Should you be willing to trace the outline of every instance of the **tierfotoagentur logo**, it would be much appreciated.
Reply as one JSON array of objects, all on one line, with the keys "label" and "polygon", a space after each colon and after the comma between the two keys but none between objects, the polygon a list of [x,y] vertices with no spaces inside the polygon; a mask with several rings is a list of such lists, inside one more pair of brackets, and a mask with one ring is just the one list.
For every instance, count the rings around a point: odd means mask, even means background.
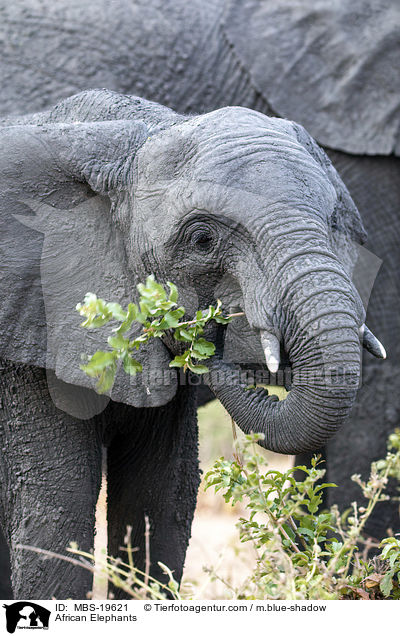
[{"label": "tierfotoagentur logo", "polygon": [[30,602],[20,601],[8,605],[4,604],[6,616],[6,624],[7,632],[13,634],[16,629],[48,629],[49,619],[51,612],[47,609],[37,604]]}]

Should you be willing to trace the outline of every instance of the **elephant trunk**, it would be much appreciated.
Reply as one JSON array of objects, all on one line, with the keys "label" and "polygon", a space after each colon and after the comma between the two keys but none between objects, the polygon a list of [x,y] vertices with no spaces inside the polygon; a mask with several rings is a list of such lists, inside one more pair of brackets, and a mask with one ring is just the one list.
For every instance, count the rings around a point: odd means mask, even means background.
[{"label": "elephant trunk", "polygon": [[[247,390],[244,382],[238,382],[238,373],[219,357],[209,360],[210,372],[205,380],[241,429],[246,433],[263,433],[265,438],[261,445],[276,452],[294,454],[320,448],[337,431],[348,415],[355,398],[360,376],[360,342],[357,317],[357,300],[351,284],[338,264],[332,264],[331,260],[325,270],[313,271],[289,285],[291,299],[287,301],[281,328],[283,343],[288,354],[292,369],[292,387],[285,400],[280,402],[276,396],[268,396],[266,389]],[[266,342],[265,332],[260,329],[260,337]],[[287,299],[288,294],[281,288],[281,293]]]}]

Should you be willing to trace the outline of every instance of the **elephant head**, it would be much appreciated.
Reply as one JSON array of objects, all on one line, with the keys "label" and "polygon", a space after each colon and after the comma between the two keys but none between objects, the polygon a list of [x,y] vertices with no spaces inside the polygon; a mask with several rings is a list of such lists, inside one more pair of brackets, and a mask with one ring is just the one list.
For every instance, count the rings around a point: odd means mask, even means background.
[{"label": "elephant head", "polygon": [[[96,121],[79,121],[81,98],[76,97],[54,115],[33,118],[34,123],[10,126],[1,129],[3,151],[1,171],[4,260],[3,292],[1,305],[2,355],[21,362],[46,366],[65,382],[89,388],[91,381],[79,370],[80,354],[88,349],[88,334],[79,328],[80,319],[72,310],[87,290],[123,303],[134,298],[136,284],[152,272],[160,282],[175,281],[188,314],[220,298],[226,308],[244,310],[241,332],[233,330],[230,350],[237,359],[251,350],[264,352],[270,371],[277,371],[281,351],[286,353],[293,371],[292,389],[281,404],[263,390],[247,391],[228,362],[237,361],[222,353],[211,361],[207,382],[241,428],[265,433],[265,446],[281,452],[294,453],[321,446],[342,423],[352,406],[360,376],[360,329],[364,321],[364,310],[350,277],[355,245],[366,238],[360,218],[349,194],[328,159],[300,126],[240,107],[227,108],[186,119],[156,105],[131,97],[132,111],[123,110],[124,120]],[[157,341],[142,354],[142,364],[157,375],[131,381],[119,374],[110,397],[137,406],[158,406],[170,400],[177,388],[176,372],[167,368],[172,354],[164,343]],[[89,342],[93,349],[104,346],[94,331]],[[101,105],[94,103],[93,111],[98,119]],[[106,94],[108,99],[119,101],[120,96]],[[372,335],[365,340],[377,347]],[[61,111],[64,123],[57,120]]]}]

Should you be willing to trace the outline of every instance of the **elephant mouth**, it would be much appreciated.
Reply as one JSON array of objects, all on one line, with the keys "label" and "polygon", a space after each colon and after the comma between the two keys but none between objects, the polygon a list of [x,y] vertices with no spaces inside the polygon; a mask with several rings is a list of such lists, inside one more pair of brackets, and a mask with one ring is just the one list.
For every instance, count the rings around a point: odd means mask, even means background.
[{"label": "elephant mouth", "polygon": [[[243,313],[243,323],[239,325],[245,329],[234,335],[234,346],[229,347],[228,360],[232,355],[232,361],[236,364],[249,387],[281,387],[285,390],[278,392],[282,400],[292,388],[292,365],[282,339],[278,339],[271,331],[251,329],[246,314],[240,305],[230,306],[229,314]],[[248,338],[252,345],[251,350],[254,355],[254,359],[240,360],[234,361],[235,353],[240,345],[244,333],[248,333]]]}]

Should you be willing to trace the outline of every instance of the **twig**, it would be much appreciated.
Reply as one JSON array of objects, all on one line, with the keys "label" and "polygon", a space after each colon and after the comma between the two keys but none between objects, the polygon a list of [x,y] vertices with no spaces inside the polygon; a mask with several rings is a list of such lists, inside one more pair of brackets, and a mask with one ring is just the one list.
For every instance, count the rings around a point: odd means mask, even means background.
[{"label": "twig", "polygon": [[232,432],[234,445],[233,456],[234,458],[237,462],[240,467],[243,468],[243,456],[237,449],[237,435],[236,426],[235,422],[233,418],[231,418]]},{"label": "twig", "polygon": [[[181,323],[178,323],[177,327],[183,327],[188,326],[194,324],[195,324],[199,321],[196,319],[195,319]],[[225,318],[228,319],[236,317],[244,316],[246,314],[243,312],[236,312],[238,313],[229,314],[223,318]]]},{"label": "twig", "polygon": [[45,557],[50,558],[56,558],[63,561],[68,562],[74,565],[78,565],[83,568],[93,573],[94,569],[93,565],[91,565],[86,561],[77,559],[63,555],[47,550],[40,548],[29,546],[22,544],[17,544],[15,547],[18,549],[22,549],[26,550],[40,554]]},{"label": "twig", "polygon": [[144,582],[145,586],[148,586],[150,569],[150,524],[148,515],[145,515],[145,569],[145,573]]},{"label": "twig", "polygon": [[[192,320],[183,322],[177,324],[176,328],[186,327],[197,323],[198,322],[197,318]],[[223,318],[228,319],[243,316],[246,314],[243,312],[236,312],[238,313],[229,314]],[[144,328],[143,329],[143,333],[148,333],[154,331],[154,327],[150,326],[152,327]]]},{"label": "twig", "polygon": [[134,567],[132,552],[131,540],[132,526],[128,525],[126,534],[124,538],[124,543],[125,543],[127,547],[128,561],[130,569],[133,569]]},{"label": "twig", "polygon": [[300,540],[300,541],[305,549],[307,550],[308,548],[308,546],[304,539],[304,538],[298,531],[298,529],[291,515],[289,515],[288,520],[295,534]]},{"label": "twig", "polygon": [[218,574],[217,573],[215,569],[210,568],[206,566],[203,566],[203,571],[221,582],[229,589],[231,589],[236,595],[236,590],[231,583],[224,579]]},{"label": "twig", "polygon": [[[117,559],[107,556],[105,565],[106,569],[105,573],[107,580],[125,591],[134,598],[143,599],[137,595],[134,589],[121,579],[118,575],[128,578],[129,573],[121,569],[118,565],[126,567],[130,570],[130,566],[128,564],[121,562],[117,565]],[[16,549],[24,549],[41,555],[46,558],[55,558],[81,567],[93,573],[96,567],[83,559],[81,560],[66,556],[44,549],[17,543]],[[148,586],[146,587],[144,583],[140,582],[140,587],[150,594],[157,600],[165,600],[165,598],[160,592],[159,594]],[[166,591],[171,592],[168,586],[162,583],[148,574],[149,581],[153,582]],[[144,577],[145,573],[134,567],[131,573],[135,582],[138,574]],[[73,549],[77,554],[87,556],[94,561],[94,555]],[[179,596],[174,594],[174,598],[179,600]]]}]

